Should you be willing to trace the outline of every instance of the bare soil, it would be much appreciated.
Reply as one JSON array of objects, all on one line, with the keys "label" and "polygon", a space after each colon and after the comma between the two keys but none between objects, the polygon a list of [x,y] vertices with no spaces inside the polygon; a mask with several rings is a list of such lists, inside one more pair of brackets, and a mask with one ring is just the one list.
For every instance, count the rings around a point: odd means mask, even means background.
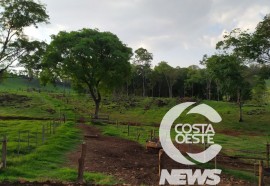
[{"label": "bare soil", "polygon": [[[135,142],[120,138],[111,136],[104,136],[96,127],[83,124],[78,124],[78,127],[83,131],[85,136],[84,140],[87,145],[87,149],[85,166],[85,170],[91,172],[101,172],[116,177],[120,181],[121,185],[158,185],[159,180],[158,171],[158,153],[154,151],[148,151],[141,145]],[[222,182],[218,185],[241,185],[246,186],[254,184],[241,180],[238,180],[230,176],[227,176],[223,174],[221,178]],[[79,158],[81,153],[81,148],[79,145],[76,150],[68,155],[69,161],[68,165],[72,167],[77,167]],[[166,164],[164,168],[170,169],[175,168],[188,168],[175,162],[165,155],[164,160]],[[184,151],[188,150],[189,146],[181,146],[180,149]],[[200,149],[193,148],[194,152]],[[97,135],[97,138],[90,136],[94,136]]]}]

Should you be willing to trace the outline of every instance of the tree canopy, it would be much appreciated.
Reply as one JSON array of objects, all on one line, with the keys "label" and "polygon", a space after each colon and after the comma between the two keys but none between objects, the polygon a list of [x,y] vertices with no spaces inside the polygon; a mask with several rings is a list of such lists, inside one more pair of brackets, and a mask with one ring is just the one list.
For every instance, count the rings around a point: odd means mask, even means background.
[{"label": "tree canopy", "polygon": [[153,61],[153,54],[147,51],[147,49],[141,48],[137,48],[139,49],[135,50],[134,63],[136,66],[137,71],[140,75],[142,78],[142,96],[144,97],[146,93],[146,80],[147,76],[150,74],[151,68],[150,70],[151,64],[152,59]]},{"label": "tree canopy", "polygon": [[56,35],[52,36],[52,41],[47,48],[43,61],[43,70],[41,74],[45,81],[51,81],[57,79],[70,79],[75,87],[80,90],[87,90],[92,97],[96,105],[95,115],[98,117],[99,106],[101,99],[100,89],[102,86],[108,88],[113,88],[125,82],[125,79],[129,76],[131,68],[129,61],[132,55],[132,50],[122,43],[117,36],[109,32],[99,32],[98,30],[88,29],[83,29],[78,31],[66,32],[62,31]]},{"label": "tree canopy", "polygon": [[232,52],[242,59],[243,61],[254,62],[262,63],[263,64],[270,63],[270,15],[266,15],[262,21],[258,23],[256,28],[254,32],[249,32],[251,31],[247,30],[242,31],[241,29],[237,28],[231,31],[231,32],[224,35],[224,40],[217,43],[216,48],[230,53]]},{"label": "tree canopy", "polygon": [[23,32],[25,27],[33,26],[37,27],[38,23],[47,23],[49,18],[46,12],[45,6],[36,2],[32,0],[2,0],[0,3],[0,65],[0,73],[2,73],[16,61],[20,62],[21,58],[27,55],[32,55],[35,53],[36,47],[39,43],[37,42],[30,42]]}]

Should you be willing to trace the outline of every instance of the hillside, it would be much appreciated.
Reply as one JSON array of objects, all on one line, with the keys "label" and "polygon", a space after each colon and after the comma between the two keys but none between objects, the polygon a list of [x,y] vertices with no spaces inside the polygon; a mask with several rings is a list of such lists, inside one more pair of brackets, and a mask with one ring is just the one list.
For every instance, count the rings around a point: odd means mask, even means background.
[{"label": "hillside", "polygon": [[[37,81],[29,82],[23,79],[9,79],[0,84],[0,91],[1,105],[0,109],[1,129],[0,136],[2,139],[5,134],[8,138],[8,152],[9,156],[6,170],[1,170],[0,180],[7,180],[14,181],[20,179],[31,181],[34,180],[48,180],[75,181],[77,160],[73,158],[74,164],[70,167],[66,163],[66,153],[74,151],[78,152],[78,145],[83,138],[82,133],[75,125],[77,123],[83,123],[100,129],[103,135],[122,138],[138,142],[144,146],[147,139],[149,139],[150,131],[155,130],[154,135],[157,136],[159,124],[165,113],[173,106],[186,100],[175,98],[152,98],[128,97],[119,95],[111,97],[104,96],[102,100],[101,112],[109,115],[111,124],[101,123],[90,123],[90,115],[94,109],[94,103],[88,95],[80,95],[73,93],[63,94],[63,87],[58,87],[55,92],[53,86],[45,87],[41,87]],[[254,159],[259,158],[265,159],[265,144],[270,141],[270,105],[266,104],[260,107],[247,103],[243,106],[244,122],[238,123],[238,107],[235,103],[198,100],[202,103],[205,103],[211,106],[219,112],[222,118],[222,122],[214,126],[216,134],[215,138],[215,142],[223,146],[222,154],[231,157],[238,157],[253,158],[254,160],[239,159],[235,160],[225,159],[231,163],[224,164],[222,159],[217,159],[217,166],[224,170],[225,175],[231,175],[236,179],[243,179],[252,182],[254,177],[251,166],[246,166],[257,161]],[[104,173],[87,173],[84,178],[90,182],[108,184],[116,183],[119,177],[112,172],[102,171]],[[200,121],[204,122],[204,119],[197,116],[187,117],[183,121],[187,123],[193,123],[193,121]],[[66,123],[58,121],[65,116]],[[145,173],[153,174],[145,168]],[[43,131],[44,129],[45,141],[43,143]],[[127,127],[129,124],[129,134],[127,134]],[[41,88],[42,91],[32,91]],[[214,166],[212,161],[208,166]],[[97,168],[94,172],[99,172]],[[111,157],[111,153],[107,154]],[[114,177],[106,175],[114,175]]]},{"label": "hillside", "polygon": [[10,77],[2,79],[0,83],[0,90],[3,91],[18,91],[30,89],[38,91],[39,90],[44,91],[63,92],[64,90],[69,91],[70,91],[70,88],[59,84],[55,86],[51,84],[49,84],[45,86],[41,85],[40,81],[38,79],[34,79],[30,81],[26,78],[24,77],[17,76],[13,77]]}]

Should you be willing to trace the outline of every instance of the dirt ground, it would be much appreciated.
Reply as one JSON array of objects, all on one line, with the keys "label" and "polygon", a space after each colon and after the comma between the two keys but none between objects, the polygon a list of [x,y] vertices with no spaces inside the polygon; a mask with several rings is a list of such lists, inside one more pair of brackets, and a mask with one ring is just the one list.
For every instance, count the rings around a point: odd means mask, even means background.
[{"label": "dirt ground", "polygon": [[[93,172],[101,172],[115,177],[124,185],[158,185],[159,178],[158,175],[158,153],[150,152],[148,151],[138,143],[116,137],[108,136],[101,135],[100,131],[95,127],[83,124],[79,124],[78,127],[83,131],[85,136],[89,136],[98,135],[98,138],[93,138],[85,137],[85,141],[87,145],[87,149],[85,167],[86,171]],[[221,178],[222,182],[218,185],[241,185],[245,186],[254,185],[250,183],[242,180],[238,180],[230,176],[222,175]],[[78,146],[77,150],[73,152],[68,155],[69,160],[70,160],[68,165],[74,167],[78,167],[78,159],[81,153],[81,148],[82,147]],[[168,169],[175,168],[186,168],[185,166],[178,164],[169,158],[165,156],[166,167],[163,167]],[[184,149],[188,147],[181,147]]]}]

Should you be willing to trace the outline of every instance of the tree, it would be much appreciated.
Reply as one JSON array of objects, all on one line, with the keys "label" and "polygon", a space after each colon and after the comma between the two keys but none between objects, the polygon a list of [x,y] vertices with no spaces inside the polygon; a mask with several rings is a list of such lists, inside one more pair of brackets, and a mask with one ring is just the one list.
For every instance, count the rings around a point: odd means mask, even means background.
[{"label": "tree", "polygon": [[130,73],[131,67],[129,61],[132,55],[132,49],[127,47],[126,45],[121,42],[117,36],[109,32],[99,32],[98,30],[86,29],[81,29],[83,30],[68,32],[61,32],[56,35],[52,36],[52,41],[47,48],[43,61],[43,67],[42,74],[47,80],[59,79],[61,80],[69,78],[71,79],[73,86],[79,90],[87,90],[90,94],[95,103],[95,117],[98,118],[99,108],[101,97],[100,88],[104,87],[107,89],[112,89],[122,85],[126,80]]},{"label": "tree", "polygon": [[149,83],[151,90],[151,96],[154,97],[154,88],[159,81],[160,79],[160,74],[155,70],[151,70],[150,74],[149,75]]},{"label": "tree", "polygon": [[233,30],[229,33],[224,35],[224,40],[217,43],[217,49],[221,49],[227,51],[225,52],[233,53],[243,60],[244,61],[249,61],[253,62],[255,61],[259,63],[265,64],[270,63],[270,14],[269,14],[264,17],[263,21],[259,22],[255,30],[253,33],[247,30],[243,31],[239,29],[238,28]]},{"label": "tree", "polygon": [[30,51],[30,44],[32,47],[38,43],[29,43],[28,38],[25,36],[23,31],[25,27],[33,26],[37,27],[37,23],[47,23],[49,18],[46,12],[45,5],[39,4],[32,0],[1,0],[0,3],[0,64],[0,74],[6,70],[16,61],[20,61],[21,58],[27,55],[32,55],[34,50]]},{"label": "tree", "polygon": [[42,58],[46,50],[47,45],[48,47],[47,43],[43,42],[35,41],[30,42],[26,41],[26,42],[24,45],[24,47],[26,55],[23,55],[20,60],[20,65],[24,67],[26,70],[28,74],[28,77],[30,81],[35,77],[39,77],[39,74],[41,70],[41,66]]},{"label": "tree", "polygon": [[239,106],[239,122],[243,121],[242,111],[242,107],[244,96],[248,95],[250,91],[248,83],[246,82],[244,77],[243,76],[243,71],[245,67],[241,62],[237,56],[229,55],[221,54],[223,55],[214,55],[208,58],[204,63],[209,71],[213,78],[220,83],[220,88],[223,94],[226,95],[228,101],[229,100],[236,96],[236,100]]},{"label": "tree", "polygon": [[166,81],[168,88],[169,97],[172,98],[173,94],[172,96],[172,90],[173,86],[175,83],[177,79],[177,74],[178,76],[176,69],[175,69],[169,65],[168,64],[167,62],[163,61],[161,61],[155,68],[156,71],[162,74],[163,74],[164,77]]},{"label": "tree", "polygon": [[251,56],[252,58],[257,60],[257,62],[265,64],[268,63],[269,65],[270,61],[270,14],[269,14],[265,16],[262,22],[258,23],[258,24],[254,33],[252,43],[253,43],[252,52],[253,56]]},{"label": "tree", "polygon": [[142,96],[145,97],[145,90],[146,78],[148,74],[151,70],[150,68],[151,66],[151,62],[153,59],[153,54],[148,52],[147,50],[143,48],[138,48],[140,49],[135,50],[134,64],[136,64],[138,71],[142,78]]},{"label": "tree", "polygon": [[188,70],[187,73],[187,78],[185,82],[186,85],[190,87],[191,87],[191,95],[193,98],[194,94],[194,84],[199,83],[199,82],[202,78],[201,74],[200,73],[200,68],[196,65],[192,65],[190,66],[189,66],[187,70]]}]

